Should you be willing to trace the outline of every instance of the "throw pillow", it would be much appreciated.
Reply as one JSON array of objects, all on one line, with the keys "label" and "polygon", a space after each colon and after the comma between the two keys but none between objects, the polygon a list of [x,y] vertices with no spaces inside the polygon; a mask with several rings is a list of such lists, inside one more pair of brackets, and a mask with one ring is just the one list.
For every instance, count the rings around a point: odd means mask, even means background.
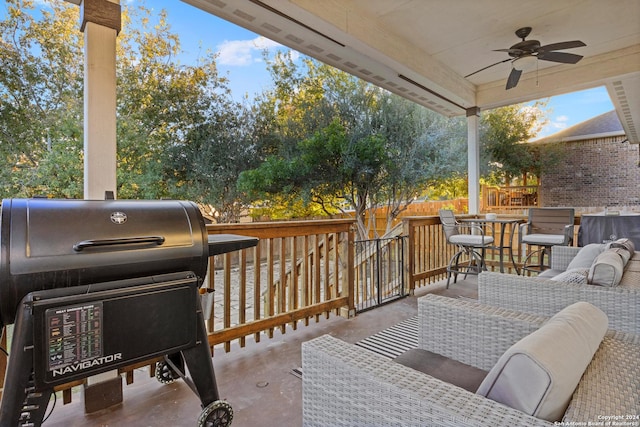
[{"label": "throw pillow", "polygon": [[594,244],[589,244],[583,247],[570,262],[567,267],[567,270],[579,268],[590,268],[593,262],[598,255],[603,252],[605,248],[605,244],[592,243]]},{"label": "throw pillow", "polygon": [[622,238],[615,241],[608,243],[608,248],[623,248],[629,251],[630,255],[633,256],[635,249],[635,247],[634,242],[627,238]]},{"label": "throw pillow", "polygon": [[550,280],[558,281],[567,283],[578,284],[587,284],[587,279],[589,271],[589,268],[574,268],[561,273],[551,278]]},{"label": "throw pillow", "polygon": [[617,254],[621,257],[623,262],[623,266],[626,266],[632,255],[626,248],[620,247],[612,247],[612,248],[608,250]]},{"label": "throw pillow", "polygon": [[555,315],[539,329],[517,342],[502,355],[480,386],[476,393],[533,416],[553,422],[561,420],[576,387],[585,370],[599,346],[608,328],[608,317],[598,308],[587,302],[577,302],[567,307]]}]

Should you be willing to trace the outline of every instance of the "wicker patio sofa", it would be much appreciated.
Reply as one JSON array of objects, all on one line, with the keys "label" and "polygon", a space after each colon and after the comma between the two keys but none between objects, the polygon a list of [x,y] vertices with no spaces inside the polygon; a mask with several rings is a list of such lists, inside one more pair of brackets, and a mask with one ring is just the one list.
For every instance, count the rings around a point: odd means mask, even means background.
[{"label": "wicker patio sofa", "polygon": [[553,246],[551,258],[551,270],[547,270],[540,276],[522,276],[492,272],[482,272],[478,278],[478,301],[485,304],[546,316],[552,315],[568,305],[577,301],[588,301],[603,310],[608,316],[610,328],[625,332],[640,334],[640,247],[626,264],[619,285],[611,287],[586,284],[569,283],[559,280],[554,280],[557,275],[564,272],[583,247]]},{"label": "wicker patio sofa", "polygon": [[[303,426],[551,426],[560,424],[535,417],[400,364],[353,344],[326,335],[302,344],[303,393]],[[419,347],[489,372],[512,345],[541,327],[549,318],[487,306],[474,302],[432,295],[419,298]],[[580,379],[562,419],[563,425],[603,421],[602,417],[611,414],[639,414],[640,368],[640,336],[603,330],[604,336]]]}]

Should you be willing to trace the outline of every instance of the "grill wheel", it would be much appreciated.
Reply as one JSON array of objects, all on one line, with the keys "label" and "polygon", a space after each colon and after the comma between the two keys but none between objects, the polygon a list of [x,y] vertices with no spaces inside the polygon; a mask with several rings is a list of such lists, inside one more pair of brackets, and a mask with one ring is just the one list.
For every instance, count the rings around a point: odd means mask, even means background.
[{"label": "grill wheel", "polygon": [[171,384],[180,377],[169,365],[169,364],[164,361],[156,362],[156,371],[155,375],[157,380],[161,383],[166,384]]},{"label": "grill wheel", "polygon": [[230,426],[233,418],[233,411],[230,405],[225,401],[218,400],[211,403],[203,410],[198,420],[198,427],[225,427]]}]

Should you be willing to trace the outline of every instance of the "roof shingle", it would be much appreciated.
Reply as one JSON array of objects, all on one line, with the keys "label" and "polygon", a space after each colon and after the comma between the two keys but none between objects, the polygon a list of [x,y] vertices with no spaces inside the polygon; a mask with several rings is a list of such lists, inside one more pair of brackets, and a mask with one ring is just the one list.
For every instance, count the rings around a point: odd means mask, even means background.
[{"label": "roof shingle", "polygon": [[541,139],[532,141],[536,143],[543,143],[565,141],[571,141],[592,139],[595,137],[607,135],[607,136],[624,135],[624,130],[618,117],[615,110],[613,110],[577,124],[573,126]]}]

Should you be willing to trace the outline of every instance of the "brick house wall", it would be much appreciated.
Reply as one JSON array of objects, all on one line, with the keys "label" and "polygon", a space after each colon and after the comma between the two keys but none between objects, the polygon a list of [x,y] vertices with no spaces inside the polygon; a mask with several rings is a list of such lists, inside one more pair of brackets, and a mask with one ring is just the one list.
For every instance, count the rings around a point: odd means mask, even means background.
[{"label": "brick house wall", "polygon": [[586,213],[604,210],[605,207],[621,210],[640,212],[640,145],[627,143],[624,136],[611,137],[563,142],[566,155],[558,167],[552,172],[544,173],[541,178],[539,200],[540,206],[553,207],[574,207],[579,211]]}]

